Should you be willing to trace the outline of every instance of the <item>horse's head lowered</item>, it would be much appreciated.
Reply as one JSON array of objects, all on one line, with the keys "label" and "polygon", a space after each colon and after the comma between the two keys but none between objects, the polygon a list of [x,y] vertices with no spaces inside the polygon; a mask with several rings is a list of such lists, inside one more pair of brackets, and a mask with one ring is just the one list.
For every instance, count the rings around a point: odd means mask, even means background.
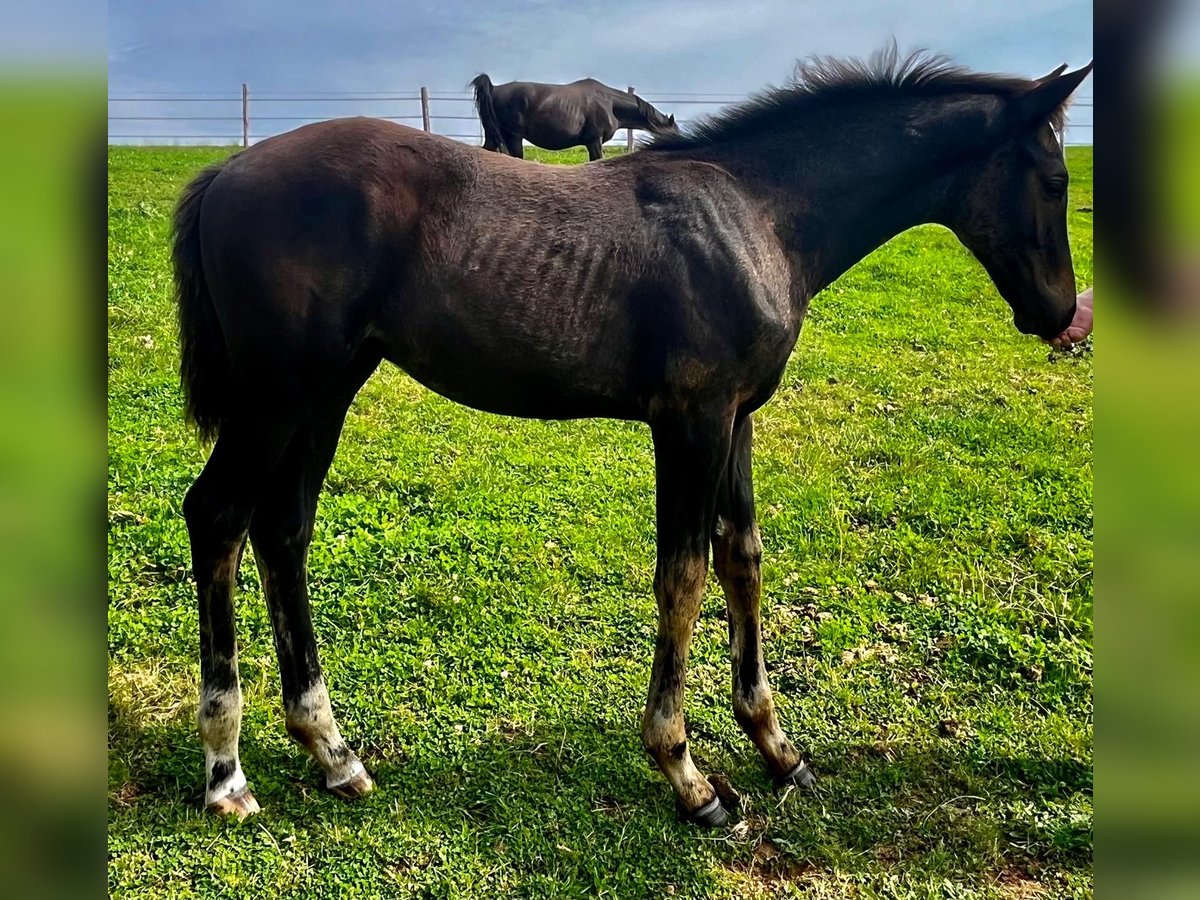
[{"label": "horse's head lowered", "polygon": [[678,129],[674,115],[665,115],[650,104],[640,98],[636,98],[639,111],[645,119],[647,129],[655,134],[672,133],[677,133]]},{"label": "horse's head lowered", "polygon": [[987,119],[988,151],[963,171],[961,181],[951,188],[951,210],[946,222],[986,268],[997,288],[1013,310],[1014,322],[1020,332],[1050,339],[1062,333],[1075,313],[1076,288],[1067,231],[1067,196],[1068,176],[1061,137],[1065,103],[1092,69],[1092,64],[1065,75],[1060,69],[1033,83],[1026,92],[1002,99],[980,111]]}]

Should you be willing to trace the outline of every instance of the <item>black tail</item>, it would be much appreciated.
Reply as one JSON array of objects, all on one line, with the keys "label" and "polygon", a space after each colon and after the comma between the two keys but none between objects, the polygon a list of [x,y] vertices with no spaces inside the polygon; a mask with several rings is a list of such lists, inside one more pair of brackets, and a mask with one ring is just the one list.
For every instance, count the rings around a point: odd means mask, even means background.
[{"label": "black tail", "polygon": [[223,406],[230,394],[231,372],[221,328],[211,301],[202,266],[199,220],[202,201],[206,190],[228,160],[224,160],[205,169],[190,182],[184,190],[175,209],[172,255],[177,296],[177,312],[181,352],[180,373],[187,418],[206,442],[215,439],[220,429]]},{"label": "black tail", "polygon": [[499,121],[493,103],[493,84],[487,74],[480,74],[471,81],[474,89],[476,107],[483,127],[485,138],[485,149],[496,149],[503,154],[506,146]]}]

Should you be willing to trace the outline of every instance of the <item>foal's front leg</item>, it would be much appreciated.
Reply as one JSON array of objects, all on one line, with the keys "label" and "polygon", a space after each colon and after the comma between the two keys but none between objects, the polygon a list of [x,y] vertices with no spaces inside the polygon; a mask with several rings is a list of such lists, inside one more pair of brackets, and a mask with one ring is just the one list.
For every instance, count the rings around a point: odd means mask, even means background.
[{"label": "foal's front leg", "polygon": [[690,756],[684,722],[684,688],[687,662],[694,626],[699,614],[708,564],[708,534],[714,510],[717,481],[729,449],[730,417],[714,416],[710,421],[654,423],[657,482],[658,553],[654,586],[660,618],[650,687],[642,724],[642,742],[672,786],[680,809],[690,822],[709,827],[724,825],[729,816],[711,783],[697,770]]},{"label": "foal's front leg", "polygon": [[718,496],[716,523],[713,535],[714,568],[726,595],[732,670],[732,698],[735,718],[760,751],[778,786],[791,783],[807,788],[815,781],[812,773],[779,724],[763,659],[760,610],[762,545],[755,516],[751,463],[752,421],[748,416],[735,428],[732,448]]}]

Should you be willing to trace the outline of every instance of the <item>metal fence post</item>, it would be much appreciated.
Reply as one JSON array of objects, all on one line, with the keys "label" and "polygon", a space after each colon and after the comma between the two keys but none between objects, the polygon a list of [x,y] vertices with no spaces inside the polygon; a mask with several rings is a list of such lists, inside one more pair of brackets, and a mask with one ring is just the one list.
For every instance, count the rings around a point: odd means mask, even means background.
[{"label": "metal fence post", "polygon": [[248,95],[248,87],[247,83],[242,83],[242,121],[243,143],[243,148],[248,148],[249,132]]},{"label": "metal fence post", "polygon": [[[632,153],[634,149],[634,129],[630,128],[627,131],[627,152]],[[628,86],[628,92],[631,96],[636,92],[633,86]]]},{"label": "metal fence post", "polygon": [[420,96],[422,115],[423,129],[426,133],[431,131],[431,126],[429,100],[428,90],[424,85],[420,89]]}]

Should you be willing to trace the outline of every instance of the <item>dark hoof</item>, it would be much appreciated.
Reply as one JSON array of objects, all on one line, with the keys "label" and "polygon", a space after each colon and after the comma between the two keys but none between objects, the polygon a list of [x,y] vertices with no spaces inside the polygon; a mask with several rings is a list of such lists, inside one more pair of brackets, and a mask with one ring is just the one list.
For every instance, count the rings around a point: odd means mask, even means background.
[{"label": "dark hoof", "polygon": [[374,789],[374,782],[364,768],[348,781],[338,785],[327,785],[328,789],[337,796],[347,800],[353,800],[363,796]]},{"label": "dark hoof", "polygon": [[789,785],[805,789],[814,787],[816,779],[811,767],[805,762],[801,761],[786,774],[776,777],[775,782],[776,789],[781,789]]},{"label": "dark hoof", "polygon": [[218,816],[224,818],[234,818],[242,820],[249,816],[260,812],[259,804],[247,788],[243,787],[240,791],[208,804],[208,810]]},{"label": "dark hoof", "polygon": [[728,824],[730,820],[730,815],[723,805],[720,796],[715,794],[708,803],[693,811],[684,813],[683,818],[686,822],[704,828],[719,828]]}]

